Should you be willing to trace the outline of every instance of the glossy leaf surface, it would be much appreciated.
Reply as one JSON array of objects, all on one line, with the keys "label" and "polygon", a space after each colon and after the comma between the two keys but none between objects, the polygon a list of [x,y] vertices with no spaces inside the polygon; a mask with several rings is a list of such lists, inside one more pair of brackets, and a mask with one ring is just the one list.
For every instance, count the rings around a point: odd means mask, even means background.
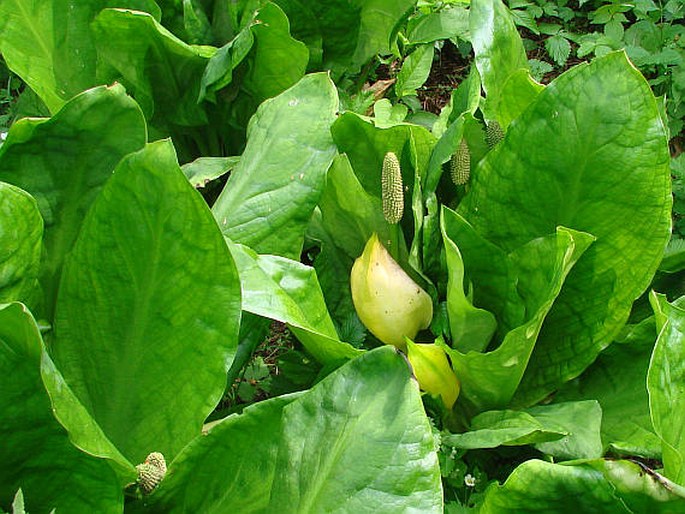
[{"label": "glossy leaf surface", "polygon": [[195,441],[185,449],[152,499],[154,512],[202,511],[207,513],[240,511],[250,513],[273,512],[295,513],[372,511],[382,513],[411,512],[442,513],[442,496],[437,459],[429,422],[423,410],[417,384],[411,378],[406,361],[391,348],[385,347],[367,353],[342,367],[301,396],[272,400],[246,410],[243,415],[230,417],[210,430],[208,435]]},{"label": "glossy leaf surface", "polygon": [[251,121],[248,132],[248,145],[212,210],[224,234],[233,241],[249,246],[259,253],[279,255],[293,259],[299,258],[302,249],[305,229],[324,187],[326,172],[335,154],[335,149],[330,133],[330,127],[338,107],[337,92],[327,74],[313,74],[304,78],[294,86],[280,95],[263,103]]},{"label": "glossy leaf surface", "polygon": [[[487,309],[498,317],[497,335],[502,338],[501,345],[487,352],[447,350],[462,385],[461,400],[468,411],[478,412],[506,407],[511,400],[529,363],[529,359],[538,341],[540,330],[566,279],[575,264],[594,241],[592,235],[559,227],[554,235],[534,239],[507,254],[490,242],[480,237],[466,220],[445,207],[442,212],[446,236],[458,246],[464,259],[466,270],[474,284],[474,305]],[[475,317],[464,321],[478,321]]]},{"label": "glossy leaf surface", "polygon": [[287,323],[311,354],[322,363],[340,363],[361,353],[346,343],[340,342],[326,306],[314,269],[296,261],[276,256],[257,254],[249,248],[227,241],[239,272],[243,297],[242,309],[257,315]]},{"label": "glossy leaf surface", "polygon": [[36,92],[52,113],[56,113],[70,98],[84,90],[102,83],[96,76],[98,68],[97,57],[90,24],[100,10],[113,5],[147,11],[159,17],[160,11],[154,0],[79,0],[78,4],[70,0],[1,0],[0,5],[0,51],[8,65]]}]

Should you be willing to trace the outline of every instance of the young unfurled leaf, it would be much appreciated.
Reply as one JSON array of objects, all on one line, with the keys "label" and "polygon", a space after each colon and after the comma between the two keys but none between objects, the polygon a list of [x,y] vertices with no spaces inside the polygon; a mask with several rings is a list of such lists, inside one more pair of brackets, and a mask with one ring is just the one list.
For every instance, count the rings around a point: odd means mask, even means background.
[{"label": "young unfurled leaf", "polygon": [[446,408],[451,410],[460,392],[460,384],[447,358],[445,351],[435,344],[418,344],[407,339],[407,355],[421,389],[435,396],[440,396]]},{"label": "young unfurled leaf", "polygon": [[415,283],[391,256],[374,233],[368,241],[362,254],[355,262],[352,269],[350,283],[353,302],[359,318],[372,333],[383,342],[402,349],[406,348],[405,337],[413,339],[420,330],[428,327],[432,319],[433,309],[431,298],[420,286]]}]

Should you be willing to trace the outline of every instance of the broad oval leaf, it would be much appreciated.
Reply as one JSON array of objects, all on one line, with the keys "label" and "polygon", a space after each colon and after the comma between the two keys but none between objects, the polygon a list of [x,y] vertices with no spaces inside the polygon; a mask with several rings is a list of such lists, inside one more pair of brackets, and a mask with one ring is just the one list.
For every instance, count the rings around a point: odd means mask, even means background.
[{"label": "broad oval leaf", "polygon": [[276,460],[280,443],[279,436],[283,429],[283,408],[296,399],[298,395],[289,395],[271,399],[251,405],[239,415],[232,415],[209,428],[206,434],[193,440],[169,467],[168,472],[155,493],[149,500],[150,508],[141,512],[178,513],[191,511],[209,514],[231,512],[250,514],[266,512],[273,483],[280,478],[276,473]]},{"label": "broad oval leaf", "polygon": [[390,54],[393,31],[402,18],[410,12],[415,2],[411,0],[355,0],[347,1],[335,0],[323,2],[306,2],[287,0],[275,0],[293,22],[293,33],[294,37],[307,43],[313,53],[323,51],[323,68],[333,69],[337,75],[345,70],[355,73],[376,54]]},{"label": "broad oval leaf", "polygon": [[423,45],[419,45],[412,53],[407,56],[397,77],[395,88],[396,95],[399,97],[416,94],[416,90],[424,84],[427,79],[430,72],[433,61],[434,49],[432,44],[427,44]]},{"label": "broad oval leaf", "polygon": [[169,462],[199,432],[204,421],[223,393],[226,372],[232,360],[237,343],[240,308],[240,287],[234,263],[206,204],[181,173],[170,141],[159,141],[123,159],[91,210],[64,271],[58,302],[54,359],[69,386],[103,431],[129,461],[138,464],[152,451],[161,451]]},{"label": "broad oval leaf", "polygon": [[480,74],[484,90],[487,95],[486,116],[502,123],[500,110],[505,109],[509,99],[505,90],[505,84],[511,75],[521,69],[528,69],[528,60],[522,40],[507,8],[501,0],[475,0],[471,3],[470,18],[471,45],[473,45],[475,56],[475,64]]},{"label": "broad oval leaf", "polygon": [[442,493],[438,465],[430,423],[425,414],[416,382],[410,379],[410,372],[405,359],[393,349],[386,347],[369,352],[351,362],[313,388],[309,394],[284,409],[284,429],[277,459],[277,468],[282,470],[281,478],[273,486],[269,508],[273,511],[283,508],[289,513],[322,512],[337,510],[351,512],[367,511],[394,513],[403,511],[442,512]]},{"label": "broad oval leaf", "polygon": [[71,98],[84,90],[102,83],[96,77],[98,65],[94,42],[89,26],[99,11],[114,4],[118,6],[144,10],[160,17],[160,10],[154,0],[80,0],[76,3],[70,0],[1,0],[0,5],[0,51],[9,67],[23,79],[47,106],[52,113],[56,112]]},{"label": "broad oval leaf", "polygon": [[647,371],[656,336],[653,317],[630,330],[628,340],[613,343],[581,376],[565,385],[555,396],[555,401],[564,401],[586,399],[595,399],[600,403],[602,410],[602,420],[601,433],[604,446],[609,447],[623,455],[636,455],[644,458],[661,459],[661,441],[654,432],[650,415],[647,388]]},{"label": "broad oval leaf", "polygon": [[119,482],[114,472],[106,462],[81,452],[72,445],[66,432],[53,416],[50,400],[41,381],[41,354],[46,355],[38,328],[30,312],[20,302],[0,306],[0,429],[0,505],[9,505],[20,486],[26,498],[26,510],[32,513],[49,513],[54,507],[59,512],[96,512],[106,514],[117,514],[123,511],[123,496]]},{"label": "broad oval leaf", "polygon": [[174,127],[192,127],[207,123],[207,115],[202,105],[197,102],[204,70],[210,58],[217,50],[212,47],[203,47],[186,44],[166,29],[151,15],[144,12],[121,9],[105,9],[93,20],[92,29],[99,58],[108,64],[107,80],[120,80],[131,92],[141,106],[151,125],[163,130],[170,130]]},{"label": "broad oval leaf", "polygon": [[41,271],[41,283],[45,297],[43,315],[52,320],[63,263],[77,236],[84,218],[92,203],[122,157],[143,147],[147,136],[144,118],[138,106],[125,92],[121,85],[109,87],[97,87],[75,97],[50,119],[22,119],[15,123],[9,132],[7,140],[0,150],[0,179],[23,189],[32,195],[36,200],[45,224],[44,237],[45,255]]},{"label": "broad oval leaf", "polygon": [[614,53],[586,65],[579,66],[559,77],[538,95],[522,116],[510,125],[506,138],[482,161],[474,178],[470,192],[459,207],[459,211],[483,237],[509,251],[535,238],[552,233],[559,225],[593,234],[598,239],[570,274],[544,325],[516,400],[523,404],[533,403],[585,369],[609,343],[626,320],[632,303],[647,287],[658,265],[669,237],[671,200],[666,131],[649,85],[622,53]]},{"label": "broad oval leaf", "polygon": [[274,254],[293,259],[299,259],[308,222],[324,188],[326,172],[336,152],[330,133],[330,127],[334,120],[338,106],[337,90],[326,73],[307,75],[294,86],[276,97],[264,102],[250,121],[247,146],[212,210],[224,234],[233,241],[249,246],[260,254]]},{"label": "broad oval leaf", "polygon": [[231,416],[212,428],[207,435],[192,442],[172,465],[167,476],[151,499],[153,512],[260,513],[370,512],[394,514],[400,512],[442,513],[442,494],[438,464],[430,424],[423,409],[417,384],[412,378],[406,360],[389,346],[366,353],[343,366],[302,395],[279,398],[255,405],[239,416]]}]

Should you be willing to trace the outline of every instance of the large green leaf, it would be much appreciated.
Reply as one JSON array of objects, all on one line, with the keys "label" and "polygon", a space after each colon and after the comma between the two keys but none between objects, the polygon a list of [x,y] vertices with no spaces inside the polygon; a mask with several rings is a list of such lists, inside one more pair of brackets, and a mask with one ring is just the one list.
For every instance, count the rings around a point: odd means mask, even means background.
[{"label": "large green leaf", "polygon": [[309,54],[305,44],[290,35],[290,21],[278,5],[271,2],[263,2],[262,6],[254,10],[246,9],[244,16],[251,13],[251,17],[243,22],[241,30],[233,39],[217,51],[210,60],[205,71],[202,83],[202,97],[207,86],[210,99],[216,98],[215,92],[224,89],[222,95],[218,99],[225,102],[226,98],[237,98],[228,109],[233,123],[243,127],[247,126],[250,118],[263,101],[279,94],[299,81],[306,72]]},{"label": "large green leaf", "polygon": [[267,512],[273,482],[281,478],[276,473],[276,461],[280,444],[279,436],[283,430],[283,409],[295,399],[297,395],[279,397],[251,405],[239,415],[232,415],[211,427],[206,434],[193,440],[171,465],[162,483],[151,499],[151,512],[175,513],[193,511],[207,514],[229,512],[248,514]]},{"label": "large green leaf", "polygon": [[489,119],[495,119],[502,123],[500,112],[510,100],[505,91],[505,85],[510,76],[521,69],[528,69],[528,60],[521,38],[506,6],[499,0],[475,0],[471,3],[470,20],[471,43],[474,49],[475,57],[475,63],[478,69],[487,98],[487,109]]},{"label": "large green leaf", "polygon": [[631,461],[615,460],[601,460],[579,461],[561,465],[535,460],[530,460],[517,467],[504,484],[491,486],[485,493],[485,499],[479,512],[483,514],[500,514],[511,513],[522,514],[548,512],[575,514],[579,512],[616,513],[629,513],[640,512],[677,514],[685,512],[685,490],[652,471]]},{"label": "large green leaf", "polygon": [[271,511],[285,507],[285,512],[298,513],[340,510],[350,512],[369,511],[394,513],[399,511],[442,512],[442,492],[431,426],[422,406],[417,382],[409,379],[411,375],[405,359],[392,348],[383,347],[359,357],[313,389],[310,393],[284,410],[284,429],[278,455],[277,468],[282,470],[282,478],[273,485],[270,506]]},{"label": "large green leaf", "polygon": [[465,449],[473,449],[494,448],[500,446],[518,446],[550,441],[560,439],[568,434],[557,427],[548,427],[529,414],[523,411],[505,411],[487,411],[476,416],[471,420],[470,431],[458,434],[446,434],[442,436],[441,441],[443,445]]},{"label": "large green leaf", "polygon": [[517,397],[518,404],[533,403],[585,369],[609,343],[626,320],[632,303],[647,287],[657,267],[669,236],[671,199],[666,132],[653,95],[642,75],[630,65],[623,53],[613,53],[586,65],[579,66],[559,77],[537,96],[521,117],[510,126],[506,138],[481,162],[469,193],[458,210],[483,237],[508,252],[535,238],[550,234],[560,225],[594,234],[597,241],[570,274],[543,327]]},{"label": "large green leaf", "polygon": [[[475,233],[473,227],[454,211],[443,208],[443,226],[446,237],[455,244],[463,256],[466,272],[474,285],[474,305],[488,310],[496,315],[498,320],[497,335],[503,340],[498,348],[485,353],[474,351],[464,352],[446,347],[462,386],[460,402],[467,410],[475,412],[506,407],[517,389],[536,344],[541,327],[560,292],[573,266],[593,242],[592,235],[560,227],[551,235],[534,239],[507,254]],[[469,323],[481,322],[479,317],[468,316],[461,321]],[[467,333],[469,329],[453,328]],[[459,282],[453,287],[464,287]]]},{"label": "large green leaf", "polygon": [[629,336],[623,344],[615,343],[599,356],[596,362],[577,379],[569,383],[556,394],[555,401],[564,401],[586,399],[595,399],[600,403],[602,410],[602,434],[603,444],[623,454],[636,455],[643,457],[661,459],[661,442],[654,432],[650,417],[646,382],[647,372],[655,338],[654,319],[650,319],[641,327],[635,327],[636,335]]},{"label": "large green leaf", "polygon": [[560,460],[600,458],[603,454],[603,449],[600,432],[602,413],[602,409],[596,400],[581,401],[558,403],[547,405],[539,405],[525,410],[548,428],[568,432],[566,436],[558,440],[536,444],[536,448],[546,454]]},{"label": "large green leaf", "polygon": [[236,349],[240,311],[240,291],[236,269],[214,220],[200,195],[194,190],[180,170],[170,141],[160,141],[124,158],[89,212],[65,269],[58,299],[54,358],[68,385],[102,430],[130,462],[139,463],[152,451],[161,451],[169,461],[199,432],[203,422],[222,395],[226,373]]},{"label": "large green leaf", "polygon": [[525,411],[488,411],[475,416],[470,422],[470,430],[464,433],[443,435],[442,444],[465,449],[493,448],[501,445],[514,446],[533,444],[540,451],[555,458],[561,459],[600,458],[603,452],[600,437],[601,409],[596,401],[580,401],[537,406]]},{"label": "large green leaf", "polygon": [[414,5],[415,0],[328,0],[318,1],[276,0],[291,20],[295,20],[293,27],[293,34],[297,39],[310,42],[308,46],[315,49],[320,39],[323,52],[323,68],[331,68],[338,73],[348,70],[353,73],[377,54],[387,54],[391,51],[393,33],[397,25]]},{"label": "large green leaf", "polygon": [[665,475],[681,485],[685,485],[685,321],[685,310],[673,304],[669,304],[663,296],[655,300],[660,304],[665,320],[656,342],[647,373],[647,385],[651,417],[655,432],[662,439],[662,453]]},{"label": "large green leaf", "polygon": [[155,512],[223,512],[260,513],[369,512],[386,513],[409,512],[442,513],[442,495],[438,465],[430,424],[423,409],[417,384],[413,381],[405,359],[389,346],[367,353],[345,365],[301,396],[275,399],[249,408],[242,415],[229,417],[189,445],[172,465],[167,476],[151,500]]},{"label": "large green leaf", "polygon": [[53,113],[57,112],[67,100],[86,89],[100,84],[96,77],[97,67],[97,57],[89,25],[100,10],[106,7],[127,7],[146,11],[159,16],[159,8],[153,0],[81,0],[76,3],[70,0],[1,0],[0,5],[0,52],[8,66],[30,86]]},{"label": "large green leaf", "polygon": [[259,255],[247,247],[227,241],[240,275],[243,298],[243,309],[254,314],[286,323],[314,357],[322,363],[338,364],[347,359],[355,357],[362,352],[340,341],[327,309],[314,269],[299,262],[277,256],[267,255]]},{"label": "large green leaf", "polygon": [[330,126],[334,120],[338,106],[337,92],[328,75],[321,73],[306,76],[294,86],[278,96],[263,103],[250,122],[247,147],[212,210],[224,234],[233,241],[250,246],[259,253],[279,255],[298,260],[303,244],[305,229],[324,187],[326,172],[335,154],[335,149],[330,133]]},{"label": "large green leaf", "polygon": [[42,246],[43,222],[35,200],[23,190],[5,183],[0,182],[0,303],[7,303],[13,301],[21,301],[30,305],[37,299],[38,293],[37,288]]},{"label": "large green leaf", "polygon": [[445,231],[446,216],[450,214],[442,214],[441,219],[441,230],[445,251],[445,257],[448,274],[447,301],[447,313],[449,321],[452,346],[462,352],[474,351],[481,352],[486,349],[497,327],[497,322],[494,315],[487,310],[475,307],[467,295],[467,288],[464,282],[465,274],[464,262],[458,247],[450,238]]},{"label": "large green leaf", "polygon": [[140,109],[119,84],[111,87],[99,87],[80,94],[70,101],[50,119],[23,119],[14,124],[9,132],[7,140],[0,150],[0,180],[13,184],[30,193],[36,200],[45,224],[44,242],[45,252],[41,273],[41,282],[45,295],[44,315],[51,322],[64,259],[79,233],[82,221],[105,181],[109,178],[114,168],[124,155],[142,148],[146,140],[145,122]]},{"label": "large green leaf", "polygon": [[22,304],[14,303],[0,306],[0,391],[0,436],[3,442],[0,446],[0,506],[7,508],[19,487],[25,494],[27,511],[37,514],[46,513],[56,507],[58,512],[88,513],[97,512],[117,514],[123,510],[123,497],[117,477],[106,462],[87,455],[73,447],[64,429],[53,417],[50,401],[41,381],[41,353],[46,358],[40,335],[34,319]]},{"label": "large green leaf", "polygon": [[159,129],[169,131],[176,127],[190,127],[206,124],[207,117],[203,107],[197,101],[199,95],[201,79],[208,60],[216,50],[212,47],[191,46],[178,39],[155,20],[153,16],[143,12],[119,9],[105,9],[95,18],[92,27],[99,57],[111,67],[106,75],[108,80],[120,80],[130,91],[140,105],[151,124]]},{"label": "large green leaf", "polygon": [[256,105],[269,98],[274,97],[292,86],[302,78],[306,70],[308,59],[308,51],[304,43],[290,37],[290,27],[288,18],[278,6],[272,2],[268,2],[258,11],[252,31],[255,41],[249,69],[244,78],[244,88],[251,94]]},{"label": "large green leaf", "polygon": [[419,45],[419,46],[406,57],[396,79],[395,86],[395,92],[398,97],[416,94],[416,90],[424,84],[428,77],[433,63],[434,49],[432,44]]},{"label": "large green leaf", "polygon": [[216,102],[216,92],[229,85],[233,81],[234,71],[246,57],[250,51],[254,43],[254,35],[251,29],[256,20],[254,17],[248,26],[242,28],[236,36],[223,46],[210,58],[204,71],[200,87],[199,101],[204,100],[206,98]]},{"label": "large green leaf", "polygon": [[61,425],[67,430],[71,443],[88,454],[108,460],[110,465],[117,473],[123,487],[136,480],[137,473],[133,463],[126,459],[108,438],[88,411],[74,394],[62,375],[48,354],[44,351],[41,362],[41,373],[44,385],[51,400],[53,413]]}]

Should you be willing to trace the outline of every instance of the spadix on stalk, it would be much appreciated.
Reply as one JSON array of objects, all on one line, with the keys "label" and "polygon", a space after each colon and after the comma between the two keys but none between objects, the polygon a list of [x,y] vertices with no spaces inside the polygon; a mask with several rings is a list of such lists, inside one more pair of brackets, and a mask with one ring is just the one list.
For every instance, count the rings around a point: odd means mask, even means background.
[{"label": "spadix on stalk", "polygon": [[414,338],[419,331],[428,327],[432,319],[433,309],[431,298],[420,286],[416,284],[391,256],[374,233],[366,244],[362,255],[356,259],[352,269],[350,282],[353,302],[357,313],[363,324],[380,340],[386,344],[393,345],[401,349],[406,349],[405,337]]}]

